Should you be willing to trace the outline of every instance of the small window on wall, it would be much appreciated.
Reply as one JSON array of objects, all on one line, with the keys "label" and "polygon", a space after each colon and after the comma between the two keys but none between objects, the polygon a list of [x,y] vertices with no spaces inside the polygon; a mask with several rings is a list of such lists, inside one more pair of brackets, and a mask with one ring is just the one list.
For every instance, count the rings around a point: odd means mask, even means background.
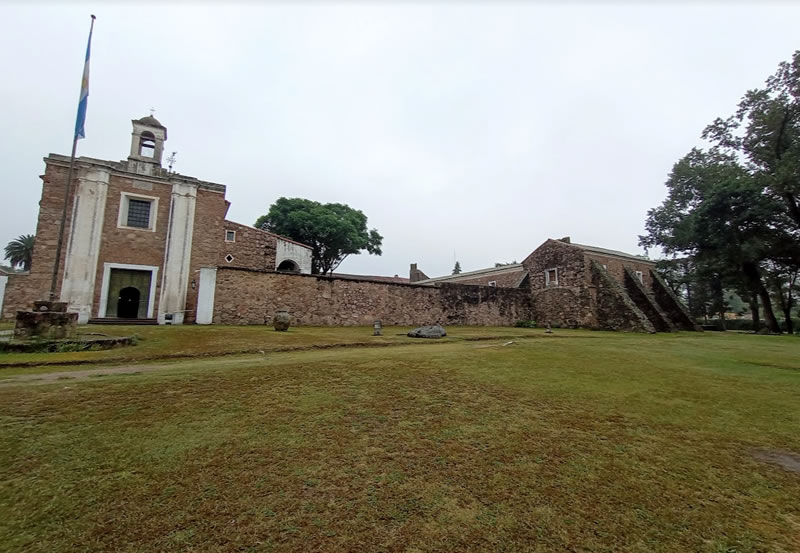
[{"label": "small window on wall", "polygon": [[553,268],[545,270],[545,285],[549,287],[552,286],[558,286],[558,273],[557,268]]},{"label": "small window on wall", "polygon": [[489,281],[488,284],[488,286],[493,287],[497,287],[497,282],[495,281]]},{"label": "small window on wall", "polygon": [[636,278],[641,282],[639,283],[643,283],[643,275],[642,271],[635,271],[635,274]]},{"label": "small window on wall", "polygon": [[236,232],[237,231],[227,230],[225,232],[225,242],[235,242],[235,238]]},{"label": "small window on wall", "polygon": [[158,198],[122,193],[120,201],[120,208],[118,222],[119,227],[135,229],[150,230],[155,230],[157,207]]}]

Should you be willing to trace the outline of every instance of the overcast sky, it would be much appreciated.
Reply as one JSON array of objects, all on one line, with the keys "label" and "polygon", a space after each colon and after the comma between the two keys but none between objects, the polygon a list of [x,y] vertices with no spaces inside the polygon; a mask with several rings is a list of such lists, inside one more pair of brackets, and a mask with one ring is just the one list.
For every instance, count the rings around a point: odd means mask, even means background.
[{"label": "overcast sky", "polygon": [[44,157],[49,151],[69,155],[90,13],[96,14],[86,139],[79,142],[78,155],[121,161],[128,155],[132,119],[149,114],[149,107],[170,131],[166,151],[178,151],[175,171],[226,185],[230,219],[250,225],[280,196],[345,203],[364,212],[384,237],[383,256],[354,255],[341,266],[341,272],[406,276],[413,261],[430,276],[449,274],[457,258],[465,272],[523,258],[546,239],[570,235],[573,241],[636,253],[647,210],[663,201],[665,179],[673,163],[698,143],[702,128],[716,117],[731,115],[744,91],[763,82],[800,44],[800,7],[789,3],[635,4],[450,2],[377,4],[312,1],[298,5],[281,4],[133,3],[119,7],[106,4],[3,4],[0,8],[0,63],[4,76],[0,97],[4,110],[0,146],[3,174],[0,213],[0,245],[35,229]]}]

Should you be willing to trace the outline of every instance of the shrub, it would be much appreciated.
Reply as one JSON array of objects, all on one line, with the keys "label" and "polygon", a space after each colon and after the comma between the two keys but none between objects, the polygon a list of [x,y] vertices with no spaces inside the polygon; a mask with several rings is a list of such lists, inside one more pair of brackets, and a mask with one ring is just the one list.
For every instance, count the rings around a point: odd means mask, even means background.
[{"label": "shrub", "polygon": [[516,322],[514,326],[518,328],[536,328],[536,324],[535,321],[529,320],[520,320]]}]

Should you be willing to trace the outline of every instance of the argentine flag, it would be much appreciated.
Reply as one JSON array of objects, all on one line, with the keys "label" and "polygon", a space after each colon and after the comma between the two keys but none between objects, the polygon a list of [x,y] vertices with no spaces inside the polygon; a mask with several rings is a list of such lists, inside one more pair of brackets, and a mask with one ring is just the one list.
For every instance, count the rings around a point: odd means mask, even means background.
[{"label": "argentine flag", "polygon": [[77,114],[74,139],[77,140],[85,137],[85,131],[84,127],[88,102],[89,88],[90,60],[91,41],[95,16],[91,15],[92,19],[86,52],[85,62],[82,80],[80,96]]}]

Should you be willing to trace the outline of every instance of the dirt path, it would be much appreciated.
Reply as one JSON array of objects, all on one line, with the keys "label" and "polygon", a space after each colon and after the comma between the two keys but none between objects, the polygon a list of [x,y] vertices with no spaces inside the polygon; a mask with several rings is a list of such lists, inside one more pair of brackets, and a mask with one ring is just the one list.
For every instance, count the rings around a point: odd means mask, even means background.
[{"label": "dirt path", "polygon": [[[178,362],[173,361],[155,364],[145,364],[113,366],[93,369],[13,375],[0,379],[0,387],[23,383],[30,384],[40,384],[51,383],[55,381],[80,381],[104,376],[147,373],[172,368],[181,368],[190,366],[192,362],[188,361]],[[248,359],[263,359],[263,355],[258,356],[248,355],[240,355],[217,360],[215,364],[219,366],[242,363]]]},{"label": "dirt path", "polygon": [[135,374],[154,371],[163,369],[169,365],[164,364],[160,365],[148,364],[150,365],[143,365],[121,366],[98,369],[67,371],[34,374],[14,375],[0,380],[0,386],[23,382],[30,382],[41,381],[42,383],[60,380],[83,380],[93,377],[124,374]]},{"label": "dirt path", "polygon": [[[0,370],[0,388],[19,384],[44,384],[56,381],[83,381],[104,376],[147,373],[172,368],[187,368],[198,362],[213,361],[215,366],[234,365],[249,361],[256,361],[265,359],[266,352],[270,355],[324,349],[374,347],[379,344],[355,344],[328,344],[320,346],[293,347],[254,354],[249,352],[236,354],[224,354],[217,356],[204,356],[192,358],[171,359],[167,358],[160,362],[137,364],[114,365],[89,369],[46,372],[4,376]],[[504,337],[490,336],[492,337],[469,338],[461,342],[441,342],[441,345],[467,344],[478,342],[482,344],[470,346],[474,349],[516,346],[519,340],[533,338],[533,336],[518,336]],[[380,346],[416,346],[420,344],[433,342],[420,342],[419,344],[407,343],[396,343],[380,344]],[[497,341],[494,343],[483,343],[488,341]]]}]

